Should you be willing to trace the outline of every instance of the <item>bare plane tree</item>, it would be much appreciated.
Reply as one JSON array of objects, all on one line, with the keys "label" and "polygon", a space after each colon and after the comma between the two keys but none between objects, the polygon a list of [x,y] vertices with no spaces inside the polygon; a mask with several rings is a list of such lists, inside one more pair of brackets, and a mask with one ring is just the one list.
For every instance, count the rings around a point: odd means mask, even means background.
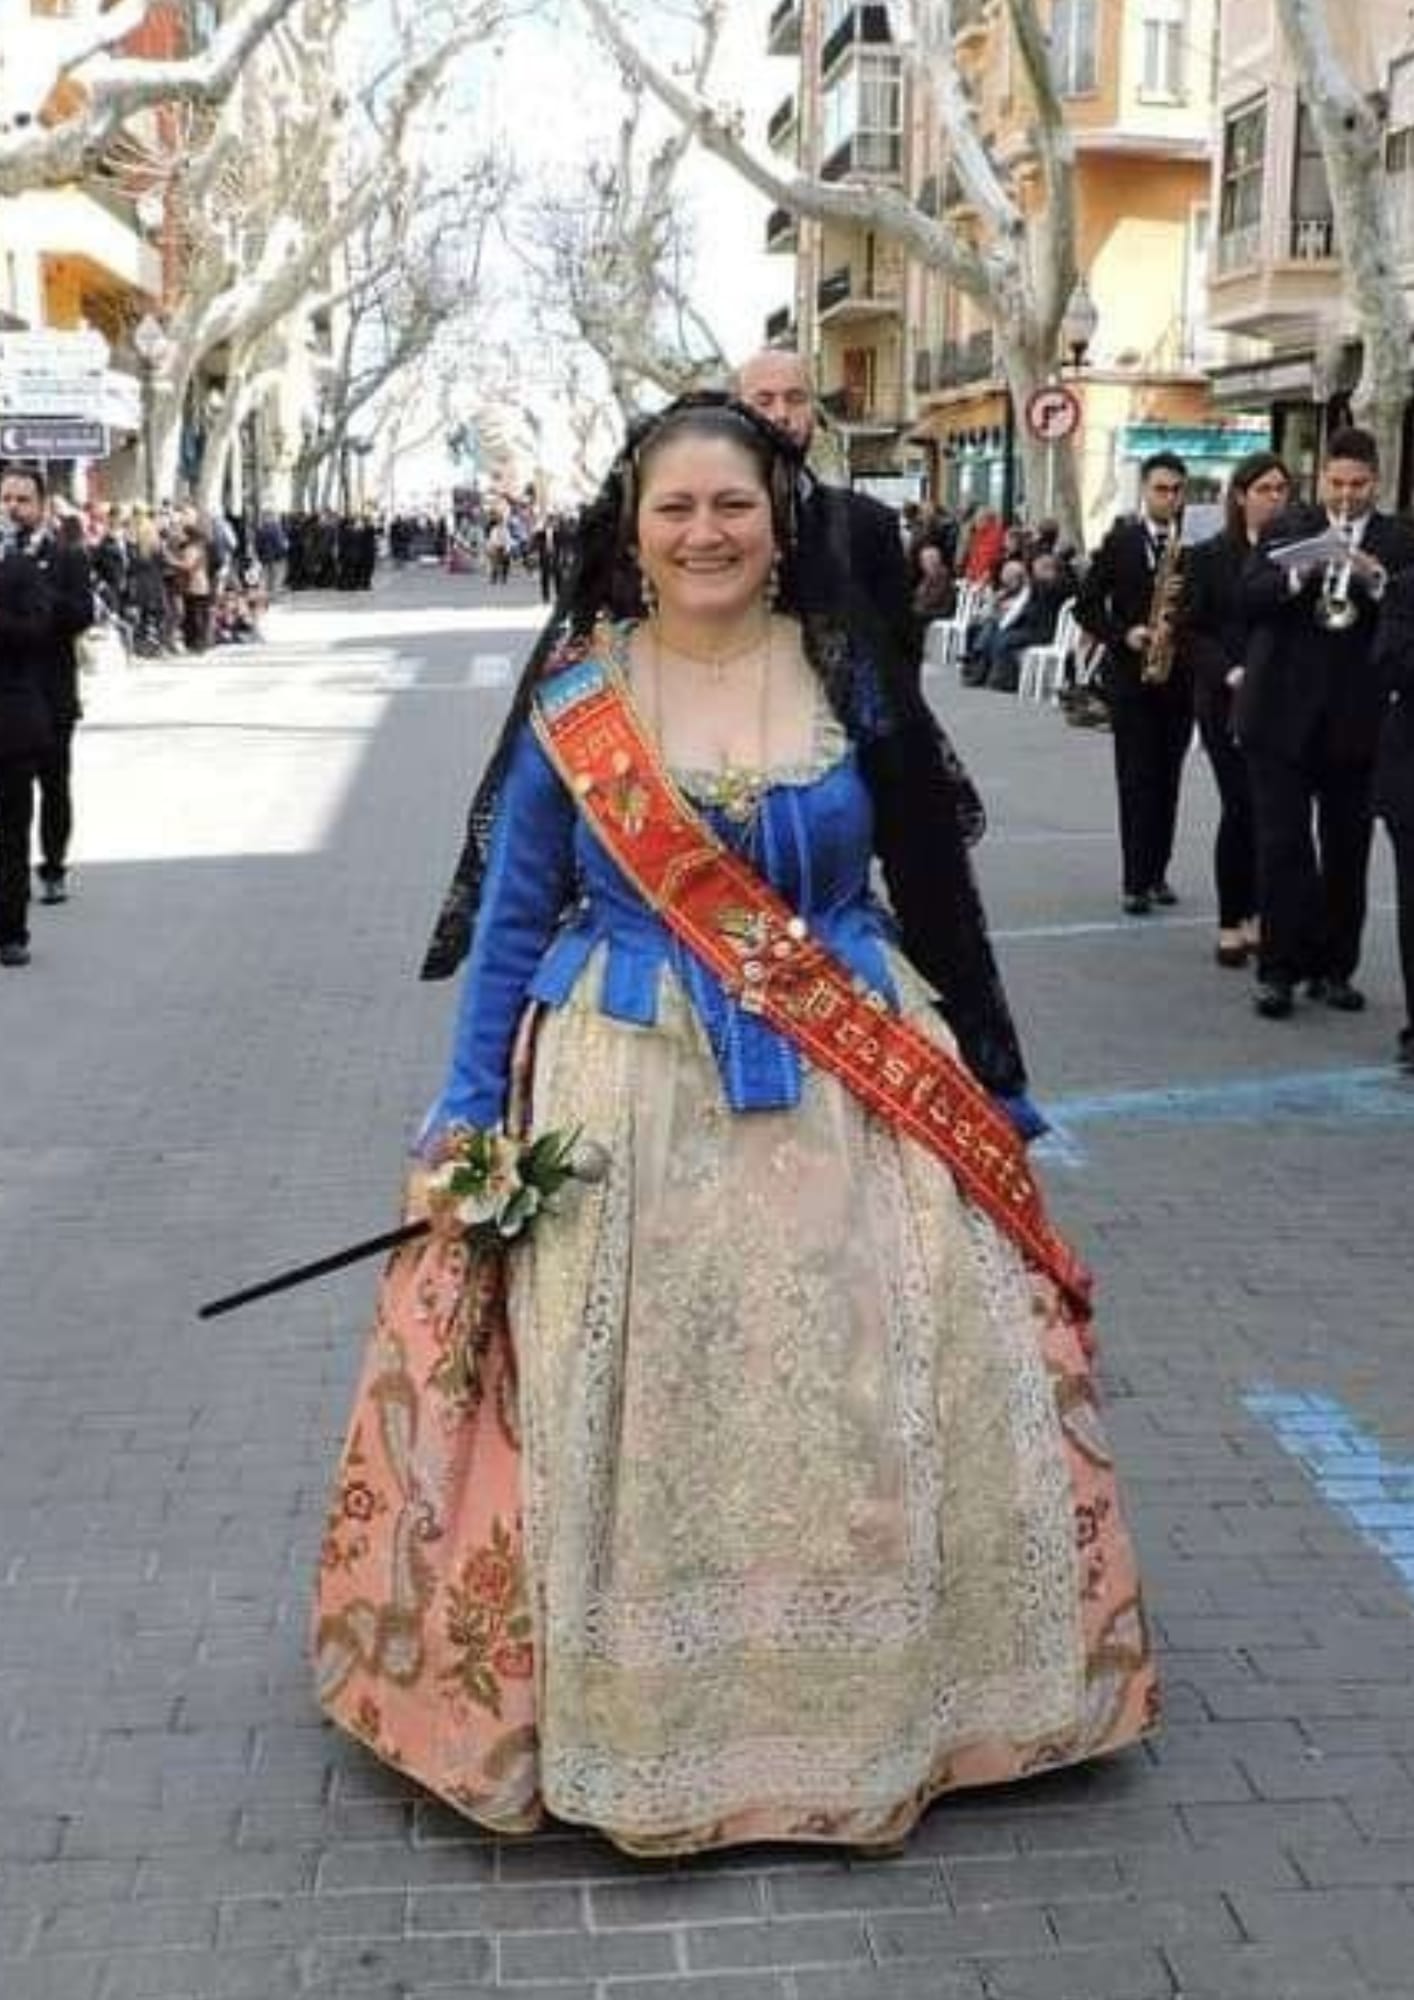
[{"label": "bare plane tree", "polygon": [[1353,400],[1355,413],[1377,436],[1382,463],[1393,477],[1400,463],[1414,324],[1400,273],[1385,161],[1389,109],[1383,95],[1370,96],[1359,89],[1343,65],[1332,42],[1326,0],[1277,0],[1277,11],[1325,161],[1339,249],[1349,298],[1358,322],[1363,351],[1362,373]]},{"label": "bare plane tree", "polygon": [[[580,0],[589,18],[618,59],[664,103],[704,148],[721,158],[770,200],[798,215],[862,225],[889,239],[975,302],[990,321],[1009,388],[1019,407],[1053,376],[1063,318],[1078,276],[1073,140],[1066,124],[1037,0],[1001,0],[1033,111],[1024,169],[1038,181],[1037,198],[1024,201],[1013,170],[1003,166],[988,143],[954,49],[958,17],[954,0],[908,0],[911,33],[904,57],[938,111],[947,132],[951,163],[976,219],[966,227],[927,215],[901,188],[860,181],[831,182],[782,172],[745,141],[740,111],[716,104],[655,61],[612,0]],[[1020,439],[1029,492],[1047,489],[1047,452],[1054,450],[1054,510],[1067,537],[1082,539],[1077,467],[1072,443],[1046,448],[1021,429]]]},{"label": "bare plane tree", "polygon": [[161,490],[173,491],[184,408],[191,385],[206,358],[220,354],[228,393],[207,428],[196,492],[208,505],[219,493],[227,454],[264,371],[281,364],[280,340],[305,339],[310,316],[328,303],[342,246],[380,210],[396,211],[407,180],[409,140],[458,56],[491,33],[501,20],[496,0],[477,0],[419,15],[419,34],[408,33],[398,60],[352,100],[340,78],[336,55],[350,0],[304,0],[298,21],[285,22],[263,54],[259,84],[234,96],[195,144],[173,160],[166,201],[183,243],[182,288],[168,310],[169,345],[154,386],[154,454]]},{"label": "bare plane tree", "polygon": [[[601,360],[623,419],[637,413],[648,389],[673,395],[723,371],[726,364],[717,336],[690,296],[691,243],[678,208],[676,178],[694,135],[680,124],[652,145],[643,131],[644,82],[630,64],[622,65],[626,102],[612,159],[589,161],[574,193],[546,193],[526,205],[526,225],[542,316],[567,326]],[[723,0],[699,0],[695,49],[689,65],[691,91],[699,93],[706,87],[718,52],[723,22]]]},{"label": "bare plane tree", "polygon": [[216,105],[227,99],[252,54],[299,0],[248,0],[230,11],[205,51],[179,59],[123,55],[119,46],[145,22],[156,0],[121,0],[106,8],[101,0],[73,0],[62,17],[41,31],[31,19],[30,0],[0,0],[0,196],[77,181],[97,166],[121,130],[138,115],[159,105]]}]

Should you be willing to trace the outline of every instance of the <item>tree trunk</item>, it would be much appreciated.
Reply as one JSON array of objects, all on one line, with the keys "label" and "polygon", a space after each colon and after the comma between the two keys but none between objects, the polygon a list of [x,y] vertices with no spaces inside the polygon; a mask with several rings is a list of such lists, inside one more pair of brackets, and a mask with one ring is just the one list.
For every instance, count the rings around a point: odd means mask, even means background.
[{"label": "tree trunk", "polygon": [[1355,414],[1375,435],[1390,492],[1397,491],[1405,412],[1410,390],[1411,340],[1414,334],[1409,301],[1401,281],[1385,161],[1387,110],[1360,90],[1341,65],[1330,38],[1325,0],[1277,0],[1281,22],[1324,155],[1337,239],[1349,299],[1357,319],[1363,351],[1362,375],[1354,397]]},{"label": "tree trunk", "polygon": [[201,463],[194,486],[194,497],[198,506],[206,512],[215,512],[220,508],[226,471],[232,447],[238,437],[242,414],[242,397],[232,391],[206,430]]}]

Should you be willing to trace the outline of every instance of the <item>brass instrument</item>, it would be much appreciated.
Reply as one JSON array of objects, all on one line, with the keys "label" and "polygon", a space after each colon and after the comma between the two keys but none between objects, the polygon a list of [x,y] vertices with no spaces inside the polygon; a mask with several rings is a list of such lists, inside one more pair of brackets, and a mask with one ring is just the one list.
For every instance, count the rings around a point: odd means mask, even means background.
[{"label": "brass instrument", "polygon": [[1178,617],[1183,589],[1182,515],[1170,522],[1168,540],[1161,558],[1156,567],[1147,624],[1150,635],[1141,670],[1141,682],[1147,686],[1163,686],[1170,680],[1175,662]]},{"label": "brass instrument", "polygon": [[[1325,571],[1321,594],[1315,609],[1316,622],[1325,630],[1336,632],[1348,631],[1358,620],[1359,610],[1354,600],[1352,588],[1354,563],[1348,558],[1344,561],[1328,563]],[[1346,512],[1333,525],[1353,549],[1353,523]]]}]

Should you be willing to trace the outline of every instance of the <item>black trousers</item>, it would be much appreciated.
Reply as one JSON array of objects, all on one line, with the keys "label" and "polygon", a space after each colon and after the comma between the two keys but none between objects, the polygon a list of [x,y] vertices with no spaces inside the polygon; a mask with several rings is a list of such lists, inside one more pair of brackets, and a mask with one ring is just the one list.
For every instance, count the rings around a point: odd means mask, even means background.
[{"label": "black trousers", "polygon": [[17,757],[0,755],[0,944],[28,942],[29,857],[35,774],[34,760],[28,756]]},{"label": "black trousers", "polygon": [[1234,740],[1225,719],[1206,715],[1199,722],[1200,736],[1211,767],[1220,802],[1220,815],[1215,844],[1215,873],[1220,927],[1234,930],[1258,911],[1256,834],[1248,760]]},{"label": "black trousers", "polygon": [[73,822],[71,782],[72,764],[72,745],[76,721],[71,719],[52,721],[52,745],[38,759],[40,875],[46,879],[60,879],[65,872]]},{"label": "black trousers", "polygon": [[1372,767],[1368,764],[1335,763],[1318,750],[1299,762],[1257,750],[1248,755],[1257,833],[1261,942],[1258,977],[1290,985],[1304,978],[1350,979],[1358,963],[1366,911],[1368,867],[1372,836]]},{"label": "black trousers", "polygon": [[1166,878],[1174,845],[1183,764],[1193,732],[1191,708],[1183,690],[1154,689],[1124,695],[1111,703],[1124,894],[1144,894],[1159,886]]},{"label": "black trousers", "polygon": [[1396,882],[1398,940],[1403,983],[1407,1027],[1414,1034],[1414,823],[1399,826],[1387,825],[1394,855]]}]

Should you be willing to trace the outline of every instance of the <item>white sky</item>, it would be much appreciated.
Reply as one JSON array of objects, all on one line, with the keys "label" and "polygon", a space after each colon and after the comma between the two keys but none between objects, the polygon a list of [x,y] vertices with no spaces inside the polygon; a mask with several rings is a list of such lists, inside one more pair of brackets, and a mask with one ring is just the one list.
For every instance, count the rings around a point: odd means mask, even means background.
[{"label": "white sky", "polygon": [[[564,179],[614,148],[622,103],[615,69],[586,27],[574,0],[560,0],[540,18],[516,26],[495,58],[477,55],[469,90],[460,93],[475,130],[447,141],[477,150],[489,141],[517,161],[525,174]],[[792,259],[766,255],[763,246],[768,203],[721,163],[693,149],[677,181],[696,242],[694,296],[730,357],[760,345],[765,314],[790,298]],[[727,22],[711,95],[742,106],[750,135],[760,140],[770,111],[792,84],[792,64],[766,55],[766,32],[772,0],[727,0]],[[569,456],[563,426],[555,421],[550,384],[534,365],[535,350],[515,259],[503,254],[496,259],[494,338],[523,347],[528,357],[525,398],[545,420],[545,453],[550,461]],[[671,55],[685,46],[666,0],[648,1],[642,17],[652,23],[655,52]],[[440,484],[446,475],[429,469],[425,481]],[[650,105],[644,123],[663,117]]]}]

